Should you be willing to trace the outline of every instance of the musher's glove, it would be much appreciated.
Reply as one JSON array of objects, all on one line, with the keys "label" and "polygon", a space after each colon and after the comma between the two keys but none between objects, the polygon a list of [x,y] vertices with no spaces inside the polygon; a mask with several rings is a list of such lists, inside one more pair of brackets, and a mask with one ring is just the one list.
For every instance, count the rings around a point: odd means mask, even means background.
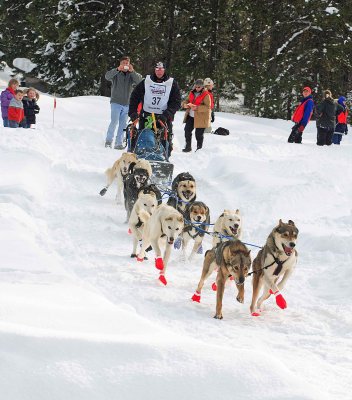
[{"label": "musher's glove", "polygon": [[298,132],[302,132],[301,133],[303,132],[305,127],[301,125],[298,127]]},{"label": "musher's glove", "polygon": [[213,110],[211,113],[211,122],[213,123],[215,120],[215,114]]},{"label": "musher's glove", "polygon": [[138,113],[132,113],[130,116],[131,121],[133,121],[133,122],[139,118],[139,117]]},{"label": "musher's glove", "polygon": [[158,115],[158,120],[160,121],[165,125],[167,122],[167,117],[164,115],[160,115],[159,117]]}]

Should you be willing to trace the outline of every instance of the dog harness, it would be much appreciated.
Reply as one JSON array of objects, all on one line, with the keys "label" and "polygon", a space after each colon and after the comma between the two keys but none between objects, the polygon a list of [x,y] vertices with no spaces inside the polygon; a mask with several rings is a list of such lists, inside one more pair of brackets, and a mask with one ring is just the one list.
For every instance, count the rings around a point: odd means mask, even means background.
[{"label": "dog harness", "polygon": [[289,257],[283,261],[280,260],[271,253],[269,253],[274,259],[274,261],[269,265],[263,268],[267,269],[268,268],[275,264],[277,264],[277,266],[273,274],[274,275],[278,276],[280,273],[283,267],[283,265],[289,258]]}]

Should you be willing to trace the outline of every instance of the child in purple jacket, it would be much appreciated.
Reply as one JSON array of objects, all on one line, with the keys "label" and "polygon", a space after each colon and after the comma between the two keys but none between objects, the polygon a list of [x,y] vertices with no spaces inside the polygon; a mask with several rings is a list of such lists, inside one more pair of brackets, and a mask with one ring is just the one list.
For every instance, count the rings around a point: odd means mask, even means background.
[{"label": "child in purple jacket", "polygon": [[19,86],[19,82],[18,80],[13,78],[14,79],[10,79],[8,86],[5,90],[1,92],[1,110],[3,121],[3,126],[5,127],[9,127],[8,113],[8,109],[11,99],[14,98],[15,94],[15,89],[16,91]]}]

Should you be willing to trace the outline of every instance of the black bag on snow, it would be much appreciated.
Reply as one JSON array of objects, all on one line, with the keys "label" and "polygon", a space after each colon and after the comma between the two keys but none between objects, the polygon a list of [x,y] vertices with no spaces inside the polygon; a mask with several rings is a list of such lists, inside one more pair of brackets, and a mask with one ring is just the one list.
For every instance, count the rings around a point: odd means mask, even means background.
[{"label": "black bag on snow", "polygon": [[217,128],[213,133],[213,134],[226,136],[230,134],[229,130],[221,127]]}]

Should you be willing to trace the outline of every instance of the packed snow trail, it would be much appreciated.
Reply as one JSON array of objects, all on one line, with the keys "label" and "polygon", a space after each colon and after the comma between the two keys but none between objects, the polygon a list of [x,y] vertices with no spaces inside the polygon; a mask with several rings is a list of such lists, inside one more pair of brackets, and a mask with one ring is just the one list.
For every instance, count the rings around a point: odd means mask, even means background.
[{"label": "packed snow trail", "polygon": [[[192,264],[180,262],[181,251],[173,251],[167,272],[167,288],[158,284],[153,254],[143,264],[131,259],[132,239],[127,234],[126,214],[122,204],[115,205],[116,186],[112,186],[103,198],[98,193],[105,185],[104,172],[123,152],[102,147],[109,116],[109,99],[91,96],[59,100],[53,129],[51,119],[51,98],[43,95],[40,100],[41,111],[37,130],[20,130],[0,129],[1,172],[0,205],[2,256],[0,291],[0,333],[1,349],[0,385],[9,399],[46,399],[49,391],[51,399],[103,399],[115,397],[133,399],[184,398],[196,395],[206,399],[220,398],[263,399],[348,399],[351,388],[351,347],[352,308],[349,294],[351,285],[350,273],[352,224],[351,203],[352,185],[350,136],[344,137],[341,147],[319,148],[315,145],[314,124],[310,124],[301,145],[287,144],[290,122],[217,113],[214,125],[228,128],[231,133],[228,137],[206,135],[204,148],[196,153],[183,154],[182,112],[177,114],[175,124],[175,148],[171,160],[175,166],[175,174],[188,170],[197,180],[197,198],[210,206],[212,223],[226,209],[240,209],[244,220],[244,242],[262,245],[279,219],[293,219],[300,231],[297,248],[299,253],[297,268],[284,291],[288,306],[287,310],[280,310],[270,298],[261,317],[250,316],[251,278],[245,282],[245,304],[236,303],[234,282],[230,283],[225,290],[222,321],[214,320],[215,294],[210,287],[216,275],[205,284],[200,305],[190,301],[200,277],[203,256],[198,255]],[[202,247],[211,248],[211,238],[207,236]],[[253,259],[259,249],[252,248]]]}]

